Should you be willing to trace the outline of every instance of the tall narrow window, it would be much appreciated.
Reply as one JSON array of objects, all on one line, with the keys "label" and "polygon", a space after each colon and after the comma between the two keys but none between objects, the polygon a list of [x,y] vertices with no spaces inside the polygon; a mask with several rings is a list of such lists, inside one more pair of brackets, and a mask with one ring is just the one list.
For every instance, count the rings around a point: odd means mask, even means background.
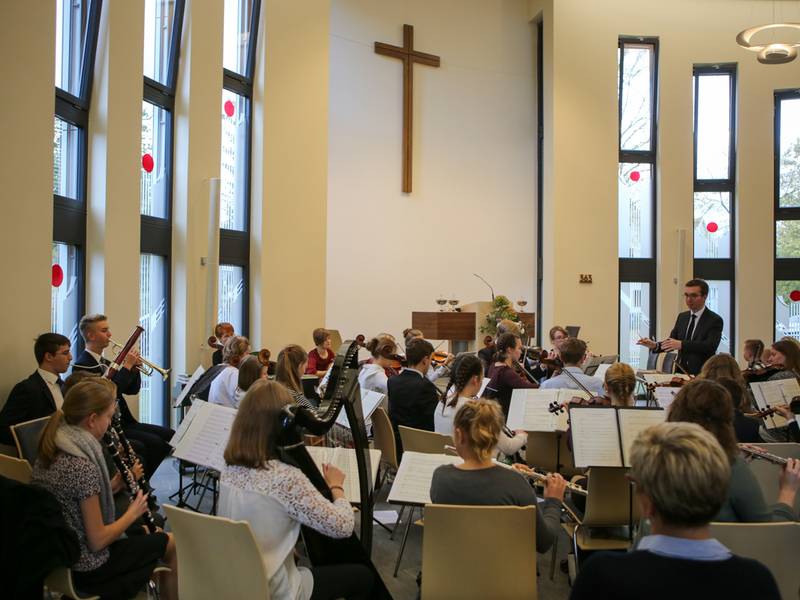
[{"label": "tall narrow window", "polygon": [[543,242],[544,228],[543,224],[544,206],[544,110],[543,104],[544,100],[544,26],[542,18],[537,25],[537,217],[537,277],[536,320],[536,334],[537,344],[542,344],[543,298],[543,283],[544,279],[543,272],[544,268],[543,261],[544,246]]},{"label": "tall narrow window", "polygon": [[87,137],[91,84],[99,27],[101,0],[56,0],[55,87],[55,105],[53,147],[53,229],[51,299],[51,329],[71,338],[75,355],[84,344],[77,334],[77,323],[84,310],[85,285],[86,209]]},{"label": "tall narrow window", "polygon": [[[173,160],[173,117],[177,77],[178,56],[184,9],[184,0],[145,0],[144,81],[141,128],[140,216],[140,323],[144,330],[140,343],[142,355],[155,364],[168,369],[170,361],[169,318],[170,294],[172,168]],[[140,421],[169,426],[169,383],[156,376],[143,378],[139,399]]]},{"label": "tall narrow window", "polygon": [[734,237],[735,157],[735,105],[736,65],[712,65],[694,67],[694,174],[693,225],[694,276],[707,280],[710,289],[706,305],[724,319],[724,328],[718,352],[731,353],[733,349],[735,285]]},{"label": "tall narrow window", "polygon": [[775,339],[785,336],[800,337],[800,89],[776,92],[775,97],[775,249]]},{"label": "tall narrow window", "polygon": [[251,111],[253,92],[253,74],[260,0],[225,0],[223,48],[223,87],[221,111],[221,130],[222,136],[220,170],[220,259],[218,309],[220,320],[233,323],[238,334],[248,335],[248,300],[250,203],[250,183],[251,175],[250,154],[252,130]]},{"label": "tall narrow window", "polygon": [[636,344],[640,338],[655,335],[656,293],[656,252],[655,239],[656,223],[657,75],[658,41],[650,38],[620,38],[618,53],[619,151],[618,178],[619,331],[620,360],[641,368],[646,366],[648,350]]}]

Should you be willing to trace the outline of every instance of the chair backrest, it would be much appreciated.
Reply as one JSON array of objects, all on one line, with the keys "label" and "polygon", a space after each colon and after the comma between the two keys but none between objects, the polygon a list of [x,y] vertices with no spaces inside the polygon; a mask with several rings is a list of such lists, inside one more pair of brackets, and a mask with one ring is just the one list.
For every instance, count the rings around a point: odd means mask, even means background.
[{"label": "chair backrest", "polygon": [[26,460],[33,466],[38,455],[38,446],[40,437],[43,430],[49,421],[50,416],[47,416],[10,426],[11,430],[20,457]]},{"label": "chair backrest", "polygon": [[648,371],[656,370],[659,357],[659,354],[652,352],[648,353],[646,368]]},{"label": "chair backrest", "polygon": [[[467,506],[430,504],[425,506],[425,521],[422,555],[422,598],[451,599],[463,600],[492,598],[536,600],[537,596],[536,539],[536,507],[496,506]],[[487,540],[503,540],[503,552],[484,552]]]},{"label": "chair backrest", "polygon": [[45,578],[44,584],[50,592],[54,592],[75,600],[99,600],[101,596],[85,596],[81,595],[75,590],[72,579],[72,574],[70,569],[66,567],[58,567]]},{"label": "chair backrest", "polygon": [[0,475],[24,484],[29,484],[32,474],[32,468],[28,461],[4,455],[0,455]]},{"label": "chair backrest", "polygon": [[677,353],[673,352],[669,352],[664,355],[664,357],[661,368],[661,373],[672,373],[675,362],[677,357]]},{"label": "chair backrest", "polygon": [[259,547],[248,523],[202,514],[168,505],[163,505],[174,535],[177,550],[179,586],[181,597],[197,600],[217,600],[222,597],[228,600],[269,599],[269,583]]},{"label": "chair backrest", "polygon": [[766,566],[775,578],[782,598],[797,598],[800,591],[800,570],[797,565],[800,554],[800,524],[793,522],[789,523],[711,523],[711,535],[737,555],[757,560]]},{"label": "chair backrest", "polygon": [[592,467],[588,472],[587,488],[588,492],[584,517],[582,525],[604,527],[628,525],[632,520],[632,504],[635,500],[632,495],[632,486],[626,476],[626,469],[615,467]]},{"label": "chair backrest", "polygon": [[381,461],[396,469],[399,467],[394,432],[392,428],[391,422],[386,412],[382,407],[378,407],[372,414],[373,438],[375,448],[381,450]]},{"label": "chair backrest", "polygon": [[400,425],[399,430],[402,443],[403,451],[410,451],[434,454],[444,454],[444,445],[454,445],[452,436],[441,434],[434,432],[407,427]]}]

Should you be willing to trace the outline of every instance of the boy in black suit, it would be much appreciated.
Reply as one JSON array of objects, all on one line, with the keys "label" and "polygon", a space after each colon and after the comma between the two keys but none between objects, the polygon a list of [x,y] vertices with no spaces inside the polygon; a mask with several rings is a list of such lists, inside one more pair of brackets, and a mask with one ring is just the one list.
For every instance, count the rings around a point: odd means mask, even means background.
[{"label": "boy in black suit", "polygon": [[434,349],[430,342],[421,338],[417,338],[409,341],[406,350],[407,365],[398,376],[388,378],[388,396],[389,416],[394,429],[399,456],[403,452],[398,429],[400,425],[434,432],[434,421],[433,417],[439,398],[439,391],[425,375],[428,371]]},{"label": "boy in black suit", "polygon": [[65,336],[55,333],[44,333],[37,338],[34,345],[34,355],[39,366],[37,370],[26,379],[16,384],[12,390],[0,414],[0,443],[14,446],[10,426],[50,415],[63,404],[62,388],[64,383],[59,376],[68,370],[72,357],[70,349],[70,340]]}]

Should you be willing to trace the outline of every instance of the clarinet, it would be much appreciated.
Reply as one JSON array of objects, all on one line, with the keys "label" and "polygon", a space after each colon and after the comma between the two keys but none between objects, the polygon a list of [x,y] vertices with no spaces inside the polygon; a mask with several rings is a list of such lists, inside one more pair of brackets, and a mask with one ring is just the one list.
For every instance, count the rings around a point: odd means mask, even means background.
[{"label": "clarinet", "polygon": [[130,442],[124,432],[121,425],[119,408],[117,408],[112,419],[111,428],[114,432],[114,436],[125,453],[125,457],[120,455],[120,460],[124,461],[126,469],[135,480],[137,490],[142,490],[143,493],[148,495],[147,499],[149,510],[154,512],[158,510],[156,499],[152,492],[152,488],[149,483],[144,474],[137,480],[134,478],[132,469],[136,461],[136,455]]},{"label": "clarinet", "polygon": [[[116,434],[116,430],[112,427],[105,433],[103,438],[114,463],[119,471],[130,495],[134,499],[140,490],[144,492],[137,481],[132,472],[119,452],[118,445],[114,438]],[[158,530],[155,522],[149,506],[142,515],[148,533],[154,533]]]}]

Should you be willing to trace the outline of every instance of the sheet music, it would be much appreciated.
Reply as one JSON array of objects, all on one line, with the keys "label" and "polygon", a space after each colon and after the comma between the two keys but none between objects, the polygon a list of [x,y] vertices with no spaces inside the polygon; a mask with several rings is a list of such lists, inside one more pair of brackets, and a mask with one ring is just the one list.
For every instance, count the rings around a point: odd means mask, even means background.
[{"label": "sheet music", "polygon": [[[361,393],[363,417],[366,426],[368,426],[372,414],[378,406],[384,403],[385,395],[371,390],[365,391],[361,388]],[[350,430],[349,420],[348,421],[344,407],[343,407],[336,420],[336,423]]]},{"label": "sheet music", "polygon": [[[306,449],[322,475],[322,463],[332,464],[344,472],[346,478],[343,485],[345,498],[351,503],[357,504],[361,503],[359,484],[356,450],[352,448],[337,447],[331,448],[316,446],[307,446]],[[370,467],[372,474],[372,484],[376,482],[381,456],[380,450],[370,449]]]},{"label": "sheet music", "polygon": [[654,389],[654,397],[659,407],[666,410],[674,400],[675,397],[681,388],[663,386],[659,386]]},{"label": "sheet music", "polygon": [[612,365],[608,363],[601,363],[597,368],[593,376],[598,378],[602,381],[604,381],[606,372],[610,367]]},{"label": "sheet music", "polygon": [[221,471],[225,465],[223,454],[229,438],[232,425],[237,413],[236,409],[219,405],[206,403],[202,413],[193,419],[188,430],[176,447],[174,455],[182,460]]},{"label": "sheet music", "polygon": [[569,410],[573,451],[575,466],[579,468],[598,466],[622,467],[622,463],[616,409],[612,408],[580,407],[574,407]]},{"label": "sheet music", "polygon": [[515,389],[512,393],[507,424],[510,429],[530,431],[554,431],[560,426],[566,429],[565,420],[561,416],[549,412],[550,403],[558,402],[558,390],[524,389]]},{"label": "sheet music", "polygon": [[[796,379],[782,380],[759,382],[752,382],[750,385],[757,407],[761,410],[778,405],[786,404],[788,405],[794,395],[800,394],[800,389],[794,392],[798,385]],[[785,426],[787,422],[785,418],[778,414],[774,414],[763,418],[764,426],[768,428],[777,428]]]},{"label": "sheet music", "polygon": [[196,399],[192,404],[188,412],[184,416],[176,432],[168,443],[175,449],[188,430],[193,420],[206,409],[203,407],[208,403],[200,399]]},{"label": "sheet music", "polygon": [[687,380],[690,380],[689,376],[681,373],[670,374],[666,373],[642,373],[642,376],[648,384],[666,383],[670,381],[675,377]]},{"label": "sheet music", "polygon": [[202,365],[201,365],[196,368],[194,372],[186,384],[182,389],[181,392],[176,399],[173,405],[173,408],[178,408],[183,402],[186,396],[194,385],[199,379],[203,374],[205,370]]},{"label": "sheet music", "polygon": [[484,377],[479,391],[477,395],[478,398],[481,398],[488,384],[491,380],[491,378]]},{"label": "sheet music", "polygon": [[652,426],[666,421],[666,411],[661,409],[635,408],[621,408],[617,410],[618,416],[623,456],[623,465],[630,468],[630,450],[634,441],[640,432]]},{"label": "sheet music", "polygon": [[406,451],[403,455],[388,498],[388,503],[397,503],[423,505],[430,503],[430,490],[433,473],[439,466],[449,464],[459,464],[464,461],[459,457],[442,454],[431,454]]}]

